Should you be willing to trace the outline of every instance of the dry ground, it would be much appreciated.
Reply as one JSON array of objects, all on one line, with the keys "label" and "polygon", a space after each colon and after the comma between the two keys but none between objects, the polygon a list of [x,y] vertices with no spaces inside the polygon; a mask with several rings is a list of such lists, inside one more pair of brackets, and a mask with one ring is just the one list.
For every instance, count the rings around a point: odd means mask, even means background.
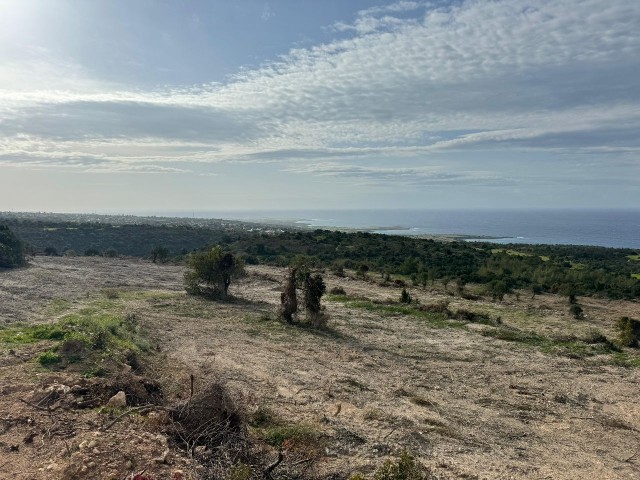
[{"label": "dry ground", "polygon": [[[197,387],[216,373],[244,398],[249,410],[268,410],[288,422],[303,425],[322,434],[326,453],[317,471],[338,473],[369,472],[391,454],[407,449],[443,478],[619,479],[640,478],[640,369],[614,366],[608,356],[579,359],[543,353],[534,347],[483,336],[480,331],[494,327],[472,324],[462,328],[439,328],[415,317],[356,308],[342,301],[325,301],[330,326],[325,332],[281,324],[274,317],[284,270],[268,267],[253,267],[246,278],[230,287],[236,301],[218,304],[183,294],[180,268],[122,259],[37,257],[27,269],[0,273],[0,322],[47,322],[79,308],[106,288],[117,288],[122,294],[117,301],[123,310],[134,311],[167,356],[166,370],[174,376],[173,389],[188,389],[188,373],[195,375]],[[100,450],[126,446],[128,468],[137,469],[157,455],[163,440],[120,424],[101,437],[103,444],[88,450],[86,441],[100,425],[100,413],[86,412],[67,436],[46,435],[46,426],[55,420],[59,432],[64,422],[21,402],[54,383],[69,384],[63,373],[50,374],[28,361],[41,347],[32,345],[13,352],[0,350],[0,415],[6,426],[0,429],[0,478],[69,478],[69,465],[106,462]],[[504,302],[470,301],[448,295],[440,288],[427,291],[412,289],[413,296],[426,304],[449,298],[452,308],[464,308],[500,317],[505,324],[544,334],[582,334],[594,327],[612,337],[614,320],[623,314],[638,317],[638,303],[580,299],[587,317],[583,322],[570,319],[565,299],[550,295],[519,299],[509,296]],[[381,300],[399,297],[399,289],[361,280],[326,276],[328,287],[342,286],[349,295]],[[156,478],[169,478],[173,468],[188,469],[187,460],[176,451],[171,468],[150,464]],[[20,436],[30,429],[29,420],[40,424],[36,443],[26,444]]]}]

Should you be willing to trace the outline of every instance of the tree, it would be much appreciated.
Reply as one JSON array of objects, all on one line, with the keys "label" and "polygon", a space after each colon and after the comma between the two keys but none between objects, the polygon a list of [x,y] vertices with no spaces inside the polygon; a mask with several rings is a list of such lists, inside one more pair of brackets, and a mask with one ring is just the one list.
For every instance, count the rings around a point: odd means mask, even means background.
[{"label": "tree", "polygon": [[220,245],[207,250],[191,254],[187,260],[187,264],[190,270],[185,273],[185,288],[188,293],[192,294],[205,296],[213,298],[225,298],[228,294],[228,290],[233,278],[244,274],[244,269],[241,261],[228,252],[224,253]]},{"label": "tree", "polygon": [[[316,328],[323,326],[326,322],[327,316],[323,314],[321,304],[321,298],[326,291],[326,285],[320,273],[314,273],[312,270],[312,260],[301,256],[294,258],[292,267],[290,272],[295,272],[288,278],[293,282],[295,278],[295,286],[303,291],[303,301],[307,320]],[[289,284],[287,288],[292,288]]]},{"label": "tree", "polygon": [[0,268],[9,268],[24,265],[24,246],[20,239],[5,225],[0,225]]},{"label": "tree", "polygon": [[297,268],[293,267],[289,269],[287,279],[284,288],[284,290],[281,295],[281,315],[287,323],[293,323],[293,315],[297,313],[298,307],[296,288],[296,284]]},{"label": "tree", "polygon": [[153,263],[157,263],[158,260],[161,263],[165,261],[169,256],[169,249],[166,247],[160,245],[156,245],[151,251],[151,258]]},{"label": "tree", "polygon": [[304,303],[307,316],[308,319],[315,328],[320,327],[327,321],[321,311],[321,298],[324,294],[326,290],[326,286],[321,275],[319,273],[313,274],[310,273],[305,276],[303,283]]}]

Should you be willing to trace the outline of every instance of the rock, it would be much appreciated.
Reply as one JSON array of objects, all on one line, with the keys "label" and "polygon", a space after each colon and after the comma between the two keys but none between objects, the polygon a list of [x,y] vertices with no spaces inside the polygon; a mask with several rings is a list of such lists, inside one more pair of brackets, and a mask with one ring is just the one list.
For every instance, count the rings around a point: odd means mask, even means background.
[{"label": "rock", "polygon": [[126,405],[126,395],[124,391],[120,391],[117,393],[109,399],[106,405],[108,407],[118,408],[119,407],[125,407]]}]

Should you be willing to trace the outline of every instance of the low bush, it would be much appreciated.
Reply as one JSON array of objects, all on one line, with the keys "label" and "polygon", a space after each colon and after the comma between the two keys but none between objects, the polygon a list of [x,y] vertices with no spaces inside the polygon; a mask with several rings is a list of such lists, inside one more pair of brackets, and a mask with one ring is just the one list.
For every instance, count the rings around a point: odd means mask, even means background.
[{"label": "low bush", "polygon": [[343,287],[334,287],[330,289],[329,293],[333,295],[337,295],[346,296],[346,293]]},{"label": "low bush", "polygon": [[625,316],[619,319],[617,323],[617,330],[618,328],[620,342],[625,346],[634,348],[638,348],[640,341],[640,321]]}]

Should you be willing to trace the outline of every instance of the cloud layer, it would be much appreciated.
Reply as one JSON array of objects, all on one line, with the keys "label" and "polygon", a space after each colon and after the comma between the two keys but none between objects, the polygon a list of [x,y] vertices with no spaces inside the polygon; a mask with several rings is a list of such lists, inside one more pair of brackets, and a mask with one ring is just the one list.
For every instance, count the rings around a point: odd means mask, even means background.
[{"label": "cloud layer", "polygon": [[[240,71],[223,84],[142,90],[119,87],[88,75],[80,64],[37,49],[30,57],[0,65],[0,165],[29,168],[69,168],[89,171],[185,173],[198,163],[273,162],[283,171],[314,176],[333,176],[347,181],[415,186],[449,184],[490,186],[518,184],[517,178],[499,173],[485,154],[479,167],[459,169],[447,159],[472,152],[490,152],[516,163],[523,152],[553,155],[559,160],[587,155],[636,170],[640,137],[640,5],[626,0],[511,0],[494,1],[472,0],[451,3],[402,1],[361,11],[351,20],[334,24],[335,41],[294,51],[257,69]],[[270,4],[265,4],[265,22],[273,15]]]}]

